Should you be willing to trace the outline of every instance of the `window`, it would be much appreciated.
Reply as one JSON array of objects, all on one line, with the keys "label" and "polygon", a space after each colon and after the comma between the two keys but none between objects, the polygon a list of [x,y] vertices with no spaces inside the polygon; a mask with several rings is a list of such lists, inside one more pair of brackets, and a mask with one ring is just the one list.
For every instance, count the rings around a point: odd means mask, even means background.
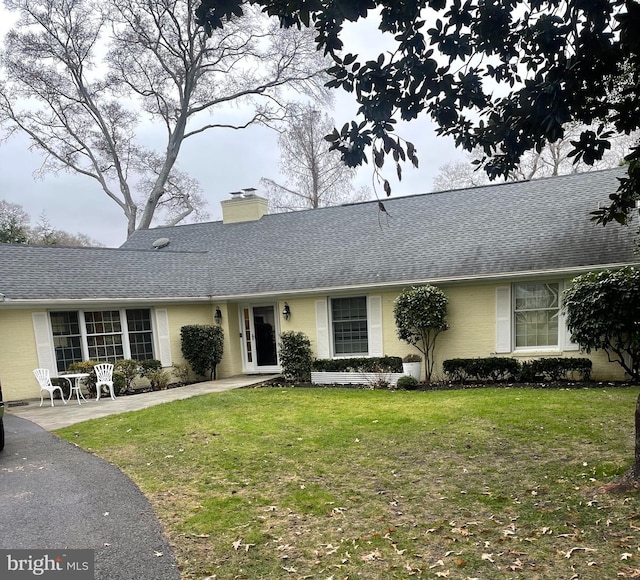
[{"label": "window", "polygon": [[54,312],[50,314],[56,363],[58,372],[62,372],[66,370],[71,363],[83,361],[82,351],[80,327],[78,319],[78,312],[70,311],[72,312]]},{"label": "window", "polygon": [[331,300],[331,314],[334,355],[348,355],[361,356],[368,355],[367,297],[351,297],[349,298],[335,298]]},{"label": "window", "polygon": [[131,359],[136,360],[146,360],[153,359],[153,339],[150,312],[148,309],[138,309],[134,310],[127,310],[126,312]]},{"label": "window", "polygon": [[146,360],[154,358],[154,343],[150,309],[132,309],[126,310],[51,312],[50,317],[58,372],[66,371],[70,364],[84,360],[90,360],[114,362],[121,359],[130,358],[136,360]]},{"label": "window", "polygon": [[89,360],[106,361],[114,362],[116,360],[125,358],[122,340],[122,330],[119,310],[114,311],[92,312],[85,312],[85,319],[87,338],[88,354]]},{"label": "window", "polygon": [[559,343],[558,339],[559,301],[559,283],[520,283],[514,285],[515,348],[538,347],[557,347]]}]

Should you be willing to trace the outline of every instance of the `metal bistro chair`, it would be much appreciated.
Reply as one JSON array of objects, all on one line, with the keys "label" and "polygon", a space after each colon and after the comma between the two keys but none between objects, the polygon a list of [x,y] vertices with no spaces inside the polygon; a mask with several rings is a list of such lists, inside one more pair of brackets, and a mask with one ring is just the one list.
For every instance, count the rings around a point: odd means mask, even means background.
[{"label": "metal bistro chair", "polygon": [[114,365],[109,363],[102,363],[94,366],[94,370],[96,374],[96,386],[97,396],[96,400],[100,401],[101,391],[103,386],[107,386],[109,389],[112,401],[116,399],[114,393],[113,380],[112,378]]},{"label": "metal bistro chair", "polygon": [[43,368],[40,368],[32,370],[39,384],[41,390],[40,391],[41,400],[40,407],[43,403],[43,391],[48,392],[51,398],[51,406],[54,406],[53,394],[56,389],[60,391],[62,401],[66,405],[67,403],[64,398],[64,394],[62,390],[59,386],[54,386],[51,382],[49,369]]}]

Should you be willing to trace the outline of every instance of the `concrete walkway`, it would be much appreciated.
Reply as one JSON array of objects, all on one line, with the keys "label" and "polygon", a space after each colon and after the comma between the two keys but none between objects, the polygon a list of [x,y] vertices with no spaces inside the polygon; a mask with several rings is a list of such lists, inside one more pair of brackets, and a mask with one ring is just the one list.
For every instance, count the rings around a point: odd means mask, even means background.
[{"label": "concrete walkway", "polygon": [[51,431],[90,419],[103,417],[142,409],[163,403],[184,399],[203,394],[221,392],[238,388],[257,385],[274,378],[279,375],[241,375],[213,381],[208,381],[161,391],[142,393],[134,395],[117,397],[115,401],[103,396],[100,400],[90,399],[78,406],[77,398],[72,398],[65,406],[59,398],[54,400],[55,406],[51,408],[50,399],[46,399],[41,408],[39,399],[31,400],[24,406],[13,406],[9,403],[5,405],[5,412],[29,420],[46,430]]}]

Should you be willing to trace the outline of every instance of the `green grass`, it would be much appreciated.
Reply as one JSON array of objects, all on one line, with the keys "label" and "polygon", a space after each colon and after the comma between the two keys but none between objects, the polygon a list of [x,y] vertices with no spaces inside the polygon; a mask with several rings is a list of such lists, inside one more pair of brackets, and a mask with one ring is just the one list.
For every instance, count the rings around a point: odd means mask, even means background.
[{"label": "green grass", "polygon": [[208,395],[132,413],[94,420],[58,431],[59,435],[120,466],[151,500],[175,548],[185,579],[354,579],[439,578],[495,580],[508,579],[607,579],[640,577],[640,511],[636,494],[601,494],[597,488],[627,471],[633,456],[633,413],[638,389],[622,388],[577,390],[480,389],[442,392],[400,392],[341,389],[295,389],[261,388]]}]

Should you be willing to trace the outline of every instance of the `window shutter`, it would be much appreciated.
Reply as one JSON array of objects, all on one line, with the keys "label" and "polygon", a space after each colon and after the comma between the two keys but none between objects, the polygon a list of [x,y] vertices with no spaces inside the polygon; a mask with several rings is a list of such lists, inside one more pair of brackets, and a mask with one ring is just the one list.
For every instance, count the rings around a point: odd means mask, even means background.
[{"label": "window shutter", "polygon": [[172,362],[168,313],[166,309],[156,309],[155,313],[156,315],[157,341],[159,351],[158,354],[162,367],[168,367],[172,366]]},{"label": "window shutter", "polygon": [[317,348],[317,358],[330,358],[329,328],[327,300],[317,300],[315,304],[316,316]]},{"label": "window shutter", "polygon": [[496,288],[496,353],[507,353],[512,351],[511,322],[511,312],[512,308],[511,301],[511,286],[500,286]]},{"label": "window shutter", "polygon": [[50,372],[51,376],[57,376],[57,368],[52,338],[52,333],[48,313],[44,312],[34,312],[32,316],[38,361],[39,368],[47,368]]},{"label": "window shutter", "polygon": [[368,309],[367,318],[368,316],[368,356],[377,357],[383,356],[382,318],[382,301],[381,296],[370,296],[367,301]]}]

